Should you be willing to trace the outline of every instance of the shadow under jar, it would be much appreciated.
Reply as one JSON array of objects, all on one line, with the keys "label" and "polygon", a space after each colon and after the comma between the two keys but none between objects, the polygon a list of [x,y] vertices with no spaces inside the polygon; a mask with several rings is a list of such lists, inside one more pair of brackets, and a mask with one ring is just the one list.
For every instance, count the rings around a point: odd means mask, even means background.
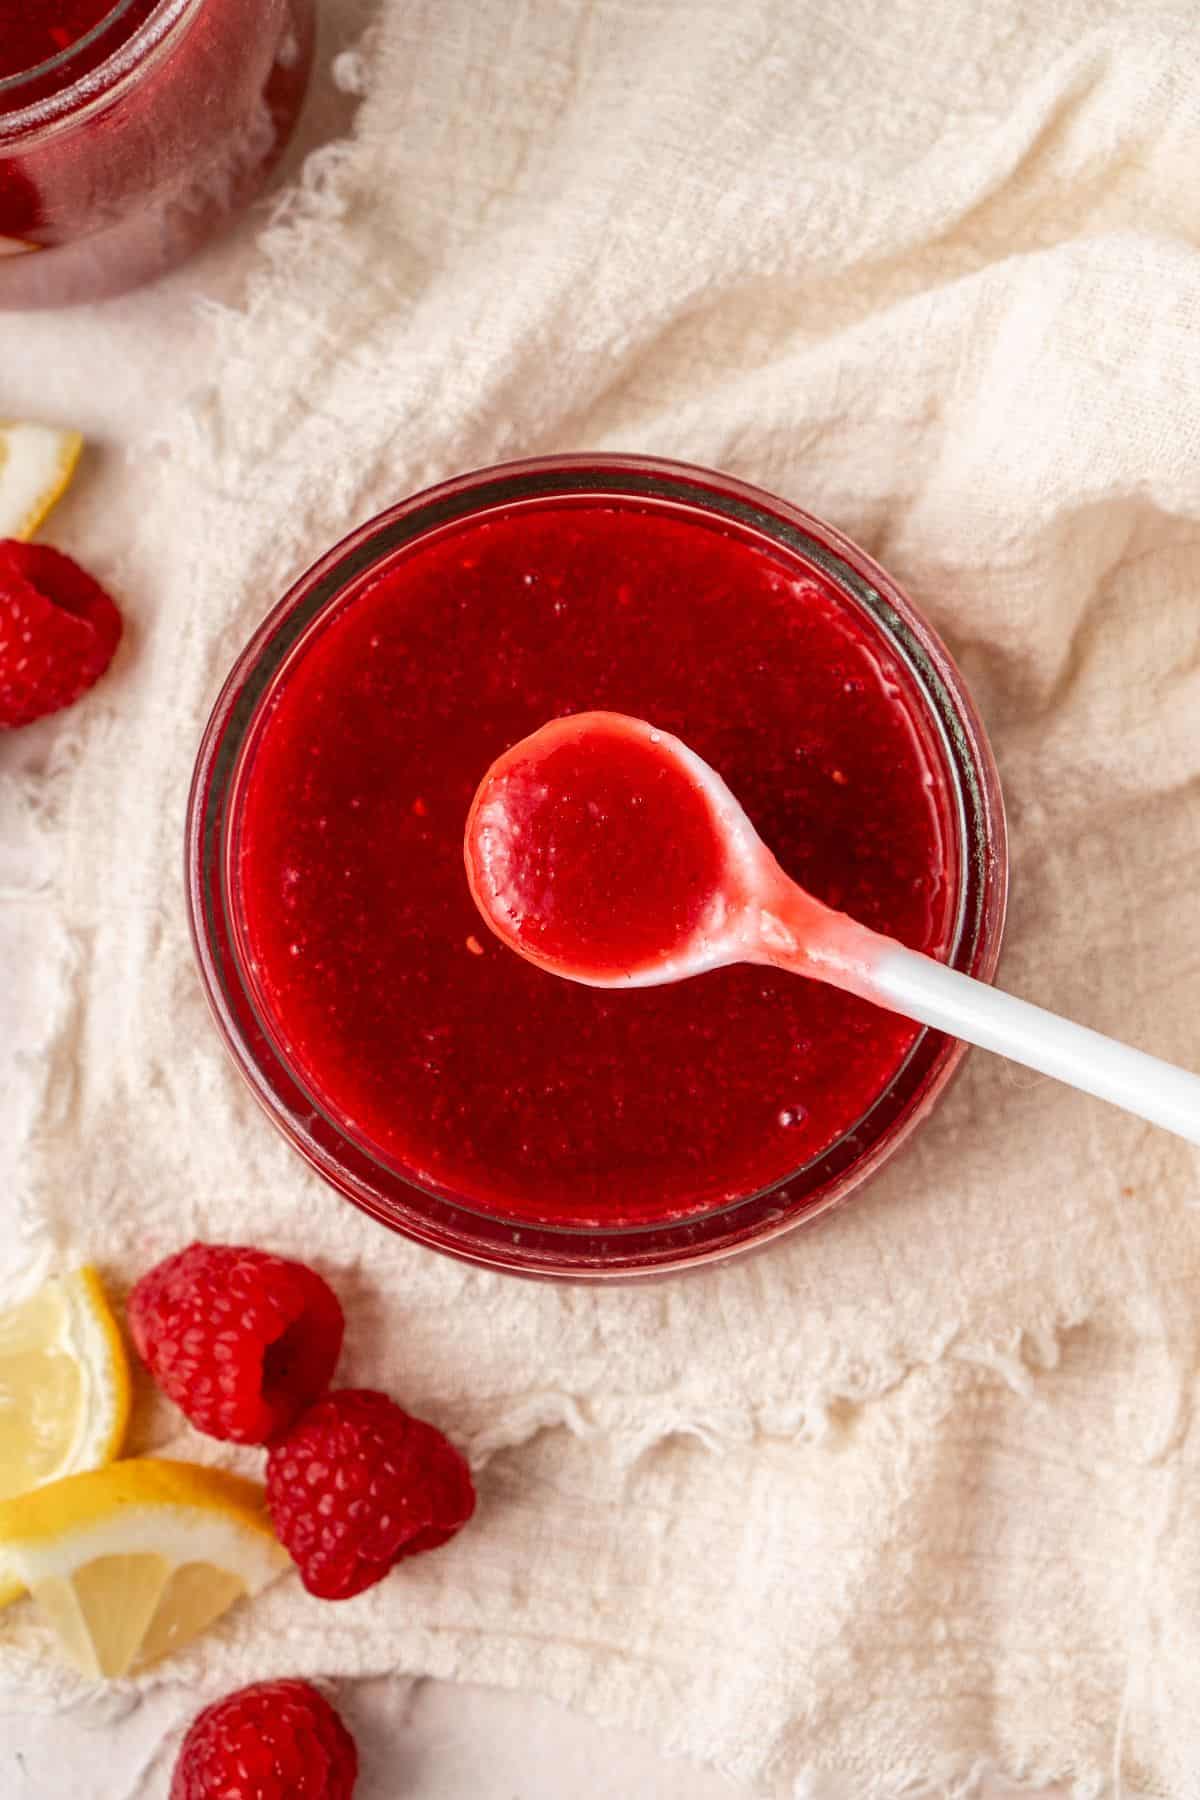
[{"label": "shadow under jar", "polygon": [[92,300],[128,289],[181,261],[258,191],[289,138],[307,87],[314,45],[315,0],[60,0],[19,0],[18,16],[0,32],[0,307],[14,309]]},{"label": "shadow under jar", "polygon": [[380,1221],[426,1244],[503,1271],[583,1279],[627,1278],[698,1265],[762,1242],[831,1207],[885,1162],[931,1108],[964,1047],[825,986],[761,968],[735,967],[672,986],[620,992],[579,987],[533,968],[490,937],[468,895],[461,840],[475,786],[497,754],[551,717],[596,708],[632,713],[679,735],[724,776],[785,868],[826,902],[986,980],[994,972],[1003,924],[1008,862],[998,778],[983,730],[944,646],[886,575],[836,531],[780,500],[719,474],[645,458],[571,457],[508,465],[462,477],[398,505],[332,550],[275,608],[234,667],[203,738],[190,803],[187,866],[192,927],[205,988],[228,1048],[271,1118],[328,1181]]}]

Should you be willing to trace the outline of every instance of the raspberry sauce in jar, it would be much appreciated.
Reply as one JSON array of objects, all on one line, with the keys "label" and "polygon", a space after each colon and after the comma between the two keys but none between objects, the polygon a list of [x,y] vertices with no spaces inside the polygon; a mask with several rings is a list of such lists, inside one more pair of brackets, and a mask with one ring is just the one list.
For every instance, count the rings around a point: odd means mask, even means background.
[{"label": "raspberry sauce in jar", "polygon": [[[0,0],[0,80],[27,73],[74,47],[106,19],[113,10],[113,0]],[[154,0],[142,0],[142,4],[129,9],[123,29],[130,35],[153,9]]]},{"label": "raspberry sauce in jar", "polygon": [[0,307],[21,308],[93,299],[133,286],[181,260],[256,193],[288,140],[306,89],[313,48],[314,0],[0,0]]},{"label": "raspberry sauce in jar", "polygon": [[[529,965],[486,932],[466,885],[463,826],[479,780],[498,755],[549,719],[596,709],[646,718],[680,737],[722,775],[785,870],[826,903],[911,946],[980,971],[995,953],[1003,887],[1002,826],[984,765],[972,766],[964,810],[964,733],[948,734],[942,708],[963,700],[955,722],[978,730],[939,647],[937,664],[902,616],[823,528],[809,538],[790,509],[720,478],[652,463],[561,461],[475,476],[401,508],[331,555],[284,603],[236,669],[202,754],[192,812],[193,911],[203,968],[230,1045],[289,1135],[346,1192],[415,1236],[504,1266],[596,1275],[718,1254],[830,1203],[880,1160],[940,1085],[957,1052],[934,1034],[826,986],[758,967],[725,968],[671,986],[615,991],[577,986]],[[667,880],[679,818],[665,794],[658,825]]]}]

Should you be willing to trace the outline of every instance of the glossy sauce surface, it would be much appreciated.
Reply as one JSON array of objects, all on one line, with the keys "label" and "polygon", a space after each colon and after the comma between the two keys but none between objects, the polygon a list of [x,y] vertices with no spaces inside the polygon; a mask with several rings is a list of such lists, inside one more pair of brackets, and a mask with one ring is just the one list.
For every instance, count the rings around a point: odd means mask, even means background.
[{"label": "glossy sauce surface", "polygon": [[944,950],[954,924],[955,837],[940,751],[908,672],[873,625],[814,571],[760,541],[684,511],[560,500],[453,526],[416,544],[324,619],[283,674],[250,747],[235,841],[234,908],[260,1011],[320,1105],[380,1158],[481,1210],[566,1225],[670,1219],[748,1194],[784,1178],[851,1128],[882,1091],[914,1042],[916,1027],[824,986],[760,968],[733,967],[668,987],[613,992],[580,987],[530,966],[486,932],[468,890],[461,844],[476,785],[498,755],[550,718],[595,708],[633,714],[680,736],[722,774],[785,869],[823,900],[921,950]]},{"label": "glossy sauce surface", "polygon": [[666,734],[620,715],[590,712],[554,722],[521,742],[487,773],[469,815],[464,849],[469,883],[484,920],[504,944],[565,978],[617,983],[684,953],[725,915],[725,890],[733,885],[719,822],[696,777],[679,765]]}]

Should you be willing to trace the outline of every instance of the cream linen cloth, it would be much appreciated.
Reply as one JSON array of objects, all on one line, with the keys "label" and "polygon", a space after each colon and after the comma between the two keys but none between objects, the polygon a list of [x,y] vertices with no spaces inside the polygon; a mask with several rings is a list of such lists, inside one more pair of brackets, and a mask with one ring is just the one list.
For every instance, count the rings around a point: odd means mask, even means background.
[{"label": "cream linen cloth", "polygon": [[[864,1800],[971,1794],[985,1765],[1094,1796],[1124,1786],[1183,1800],[1200,1795],[1199,1222],[1194,1151],[1124,1116],[978,1055],[909,1153],[839,1216],[750,1260],[692,1279],[604,1293],[478,1274],[392,1238],[332,1196],[277,1138],[225,1061],[191,967],[178,874],[184,799],[198,732],[228,662],[287,582],[330,542],[392,500],[455,470],[537,450],[625,449],[688,457],[760,482],[838,523],[905,582],[953,644],[993,733],[1012,813],[1015,896],[1003,979],[1015,990],[1182,1062],[1200,1063],[1200,254],[1200,50],[1192,0],[895,0],[392,0],[340,79],[364,97],[352,138],[315,156],[269,232],[244,311],[219,313],[187,417],[164,420],[158,460],[107,568],[133,625],[113,679],[8,768],[3,804],[35,867],[8,903],[37,917],[39,1051],[16,1071],[24,1127],[10,1188],[6,1276],[14,1292],[53,1261],[95,1256],[119,1286],[189,1238],[251,1240],[316,1261],[348,1305],[344,1380],[386,1386],[464,1441],[480,1467],[481,1516],[456,1544],[341,1608],[307,1599],[291,1577],[150,1678],[212,1693],[272,1671],[351,1677],[398,1669],[540,1688],[783,1794],[815,1800],[832,1773]],[[46,1706],[87,1703],[23,1611],[0,1623],[0,1679]],[[147,1396],[137,1423],[138,1446],[220,1459]]]}]

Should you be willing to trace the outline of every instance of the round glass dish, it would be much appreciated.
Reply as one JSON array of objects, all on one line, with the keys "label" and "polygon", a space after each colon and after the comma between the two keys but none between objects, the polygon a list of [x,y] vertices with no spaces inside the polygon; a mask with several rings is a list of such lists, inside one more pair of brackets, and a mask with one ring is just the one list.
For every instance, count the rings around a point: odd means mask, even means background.
[{"label": "round glass dish", "polygon": [[0,307],[16,309],[81,302],[117,293],[155,276],[192,253],[229,216],[255,196],[288,141],[306,91],[314,48],[315,0],[118,0],[72,44],[32,68],[3,74],[16,53],[0,59]]},{"label": "round glass dish", "polygon": [[[1006,837],[997,771],[983,730],[952,660],[926,621],[881,569],[832,528],[778,499],[719,474],[654,459],[580,456],[516,463],[466,475],[404,502],[348,537],[300,580],[266,619],[230,673],[205,732],[193,781],[187,828],[187,886],[192,932],[206,993],[226,1046],[276,1127],[334,1187],[380,1221],[426,1245],[505,1272],[585,1280],[626,1279],[696,1266],[763,1243],[834,1206],[887,1161],[930,1110],[965,1053],[961,1044],[921,1030],[875,1098],[836,1139],[779,1179],[698,1209],[636,1219],[563,1224],[471,1198],[381,1152],[378,1143],[329,1103],[265,999],[246,929],[245,798],[263,739],[292,680],[332,621],[346,619],[383,576],[470,526],[532,531],[554,508],[581,507],[690,522],[750,545],[799,579],[821,582],[902,679],[939,766],[948,844],[946,960],[982,980],[992,977],[1000,949],[1007,885]],[[586,709],[594,697],[582,690],[563,710]]]}]

